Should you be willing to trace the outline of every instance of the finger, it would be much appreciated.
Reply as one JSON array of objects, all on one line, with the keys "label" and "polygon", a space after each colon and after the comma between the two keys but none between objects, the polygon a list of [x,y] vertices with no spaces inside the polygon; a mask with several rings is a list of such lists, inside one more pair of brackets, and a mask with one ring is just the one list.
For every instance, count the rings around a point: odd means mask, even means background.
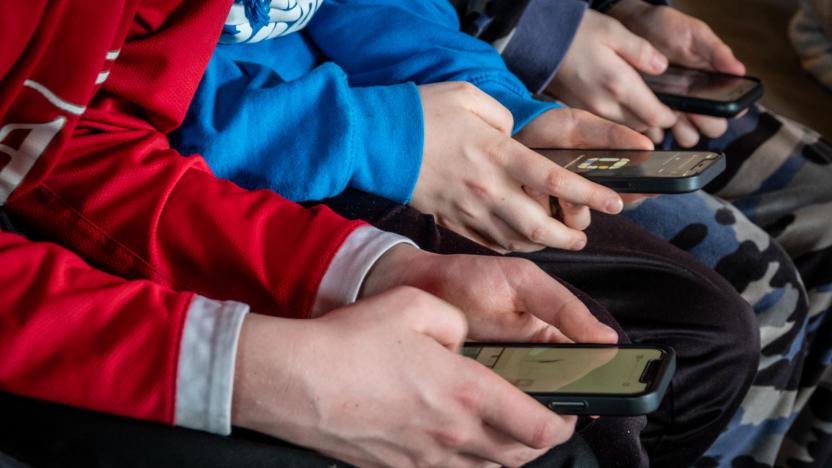
[{"label": "finger", "polygon": [[653,150],[653,144],[644,136],[625,126],[614,123],[582,110],[570,108],[550,110],[539,116],[531,122],[514,137],[530,148],[605,148]]},{"label": "finger", "polygon": [[615,41],[609,43],[609,46],[632,67],[649,74],[659,74],[664,72],[668,65],[668,59],[647,41],[633,33],[620,23],[616,22],[616,28]]},{"label": "finger", "polygon": [[643,78],[636,73],[632,68],[622,71],[622,80],[627,83],[625,90],[618,98],[622,105],[636,115],[650,127],[669,128],[676,122],[677,118],[674,112],[665,105],[661,103],[655,94],[646,84]]},{"label": "finger", "polygon": [[717,138],[727,131],[728,124],[726,119],[722,118],[697,114],[688,114],[687,117],[690,122],[696,127],[697,127],[702,134],[710,138]]},{"label": "finger", "polygon": [[482,369],[483,377],[480,381],[480,386],[486,394],[486,400],[489,404],[481,405],[481,414],[483,421],[496,431],[529,447],[536,449],[546,449],[562,443],[569,439],[574,431],[575,417],[558,415],[549,410],[531,397],[519,390],[507,381],[486,369]]},{"label": "finger", "polygon": [[622,193],[621,196],[623,201],[625,205],[629,205],[637,202],[647,198],[652,198],[657,196],[660,194],[646,194],[626,193]]},{"label": "finger", "polygon": [[521,187],[527,195],[539,205],[540,205],[549,216],[553,216],[552,198],[547,194],[528,187],[526,186]]},{"label": "finger", "polygon": [[578,205],[585,205],[595,210],[611,214],[616,214],[621,211],[623,205],[619,196],[613,190],[592,182],[581,176],[561,167],[538,153],[523,147],[522,150],[517,152],[515,157],[506,162],[509,175],[530,188]]},{"label": "finger", "polygon": [[745,75],[746,71],[745,67],[734,55],[730,47],[725,44],[711,29],[707,24],[701,21],[698,25],[694,34],[696,52],[707,61],[710,68],[719,72],[737,75]]},{"label": "finger", "polygon": [[693,147],[699,140],[699,131],[693,126],[685,115],[680,115],[676,123],[672,128],[672,132],[678,144],[683,147],[688,148]]},{"label": "finger", "polygon": [[582,231],[570,228],[559,221],[551,217],[536,203],[524,194],[519,193],[507,195],[505,202],[494,207],[494,214],[501,220],[522,236],[528,243],[562,249],[579,250],[586,245],[586,235]]},{"label": "finger", "polygon": [[[488,244],[496,246],[496,250],[501,253],[518,252],[534,252],[543,249],[546,245],[533,242],[514,227],[499,216],[499,210],[507,204],[501,202],[489,216],[488,223],[484,226],[480,226],[476,231],[478,235],[485,239]],[[541,210],[543,209],[534,203],[532,204]]]},{"label": "finger", "polygon": [[637,132],[643,132],[649,125],[644,121],[640,117],[624,107],[617,97],[608,94],[611,92],[609,88],[607,93],[595,95],[584,104],[575,107],[585,108],[596,115],[620,124],[627,126]]},{"label": "finger", "polygon": [[625,125],[637,132],[642,133],[646,131],[650,127],[648,123],[643,120],[635,113],[623,106],[623,103],[618,103],[618,117],[606,116],[606,118]]},{"label": "finger", "polygon": [[538,317],[542,320],[554,326],[568,338],[576,342],[616,343],[618,339],[617,333],[611,328],[597,320],[583,303],[565,287],[538,268],[530,268],[523,275],[517,274],[512,276],[512,283],[515,288],[519,308]]},{"label": "finger", "polygon": [[463,451],[472,455],[495,462],[502,466],[515,467],[521,466],[537,458],[548,450],[548,448],[540,449],[532,448],[520,443],[487,425],[481,425],[477,432],[477,436],[473,438],[471,443],[464,447]]},{"label": "finger", "polygon": [[[555,218],[560,220],[564,225],[572,229],[583,231],[591,224],[591,214],[589,208],[583,205],[577,205],[564,200],[558,200],[559,211],[557,216]],[[581,250],[578,248],[573,248],[573,250]]]},{"label": "finger", "polygon": [[653,127],[646,130],[645,135],[655,144],[660,144],[664,139],[664,130],[660,128]]},{"label": "finger", "polygon": [[479,117],[488,124],[502,133],[511,136],[513,129],[513,117],[510,111],[494,98],[482,91],[474,85],[466,82],[460,82],[461,94],[466,97],[462,103],[467,109]]}]

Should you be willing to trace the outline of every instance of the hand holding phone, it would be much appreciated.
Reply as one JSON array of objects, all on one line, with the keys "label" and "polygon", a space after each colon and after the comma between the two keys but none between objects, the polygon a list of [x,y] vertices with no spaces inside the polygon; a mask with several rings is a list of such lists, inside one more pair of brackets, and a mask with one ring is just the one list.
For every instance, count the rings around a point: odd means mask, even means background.
[{"label": "hand holding phone", "polygon": [[641,74],[647,85],[664,104],[673,109],[689,113],[700,114],[722,117],[734,117],[763,96],[763,87],[761,81],[755,77],[730,75],[722,73],[686,68],[678,66],[669,66],[664,73],[657,75]]},{"label": "hand holding phone", "polygon": [[675,355],[672,348],[661,346],[584,344],[494,343],[466,343],[461,353],[476,360],[556,412],[564,414],[619,415],[639,415],[649,413],[658,407],[675,370]]}]

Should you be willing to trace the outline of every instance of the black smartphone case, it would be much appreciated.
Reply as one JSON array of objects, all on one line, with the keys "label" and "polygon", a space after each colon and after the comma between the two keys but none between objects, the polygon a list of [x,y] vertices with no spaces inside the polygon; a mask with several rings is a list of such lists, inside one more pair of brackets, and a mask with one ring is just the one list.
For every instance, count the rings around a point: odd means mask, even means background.
[{"label": "black smartphone case", "polygon": [[746,93],[733,101],[718,101],[678,95],[655,92],[658,99],[672,109],[678,110],[686,113],[699,114],[728,118],[734,117],[762,97],[764,92],[762,83],[759,79],[752,77],[743,77],[749,80],[756,81],[757,85]]},{"label": "black smartphone case", "polygon": [[600,170],[584,172],[579,174],[594,182],[610,188],[620,193],[662,194],[677,193],[685,193],[699,190],[726,169],[726,163],[724,155],[717,160],[706,160],[713,163],[709,165],[700,173],[685,177],[676,177],[634,176],[628,177],[618,174],[607,176]]},{"label": "black smartphone case", "polygon": [[533,397],[552,410],[560,414],[615,416],[631,416],[647,414],[658,408],[675,372],[675,353],[672,348],[660,345],[654,346],[662,349],[667,355],[652,372],[659,379],[653,379],[648,387],[643,392],[636,394],[577,394],[549,393],[528,393]]}]

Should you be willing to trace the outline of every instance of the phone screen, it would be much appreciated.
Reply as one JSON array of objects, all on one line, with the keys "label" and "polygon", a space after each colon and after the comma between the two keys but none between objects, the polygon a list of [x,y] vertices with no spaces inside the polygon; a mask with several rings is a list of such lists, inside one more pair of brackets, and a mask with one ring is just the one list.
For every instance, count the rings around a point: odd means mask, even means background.
[{"label": "phone screen", "polygon": [[542,154],[554,162],[574,172],[582,174],[590,172],[612,176],[631,177],[684,177],[698,174],[721,156],[715,153],[692,151],[632,151],[612,150],[536,149]]},{"label": "phone screen", "polygon": [[673,67],[669,67],[666,72],[659,75],[642,75],[649,87],[656,93],[672,95],[687,96],[716,101],[731,102],[740,98],[759,85],[757,81],[747,78],[704,71]]},{"label": "phone screen", "polygon": [[649,382],[645,380],[645,369],[651,361],[661,359],[664,353],[659,349],[649,348],[589,347],[565,347],[531,346],[510,347],[499,345],[465,345],[462,350],[463,354],[480,362],[511,383],[526,392],[549,393],[553,392],[568,393],[615,394],[640,393],[647,389]]}]

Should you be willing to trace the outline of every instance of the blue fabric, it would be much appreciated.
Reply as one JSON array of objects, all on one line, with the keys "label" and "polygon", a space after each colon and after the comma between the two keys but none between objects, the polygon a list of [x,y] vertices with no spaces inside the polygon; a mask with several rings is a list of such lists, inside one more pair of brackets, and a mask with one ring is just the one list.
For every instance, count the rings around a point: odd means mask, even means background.
[{"label": "blue fabric", "polygon": [[446,0],[357,0],[324,2],[304,31],[259,43],[217,46],[182,127],[172,137],[173,146],[185,153],[201,153],[218,176],[229,179],[248,189],[269,188],[294,201],[315,200],[333,196],[350,186],[402,203],[408,202],[419,173],[423,141],[423,121],[417,84],[445,81],[469,81],[502,102],[514,115],[516,131],[544,111],[559,105],[533,100],[520,80],[510,73],[493,47],[459,32],[457,15]]}]

